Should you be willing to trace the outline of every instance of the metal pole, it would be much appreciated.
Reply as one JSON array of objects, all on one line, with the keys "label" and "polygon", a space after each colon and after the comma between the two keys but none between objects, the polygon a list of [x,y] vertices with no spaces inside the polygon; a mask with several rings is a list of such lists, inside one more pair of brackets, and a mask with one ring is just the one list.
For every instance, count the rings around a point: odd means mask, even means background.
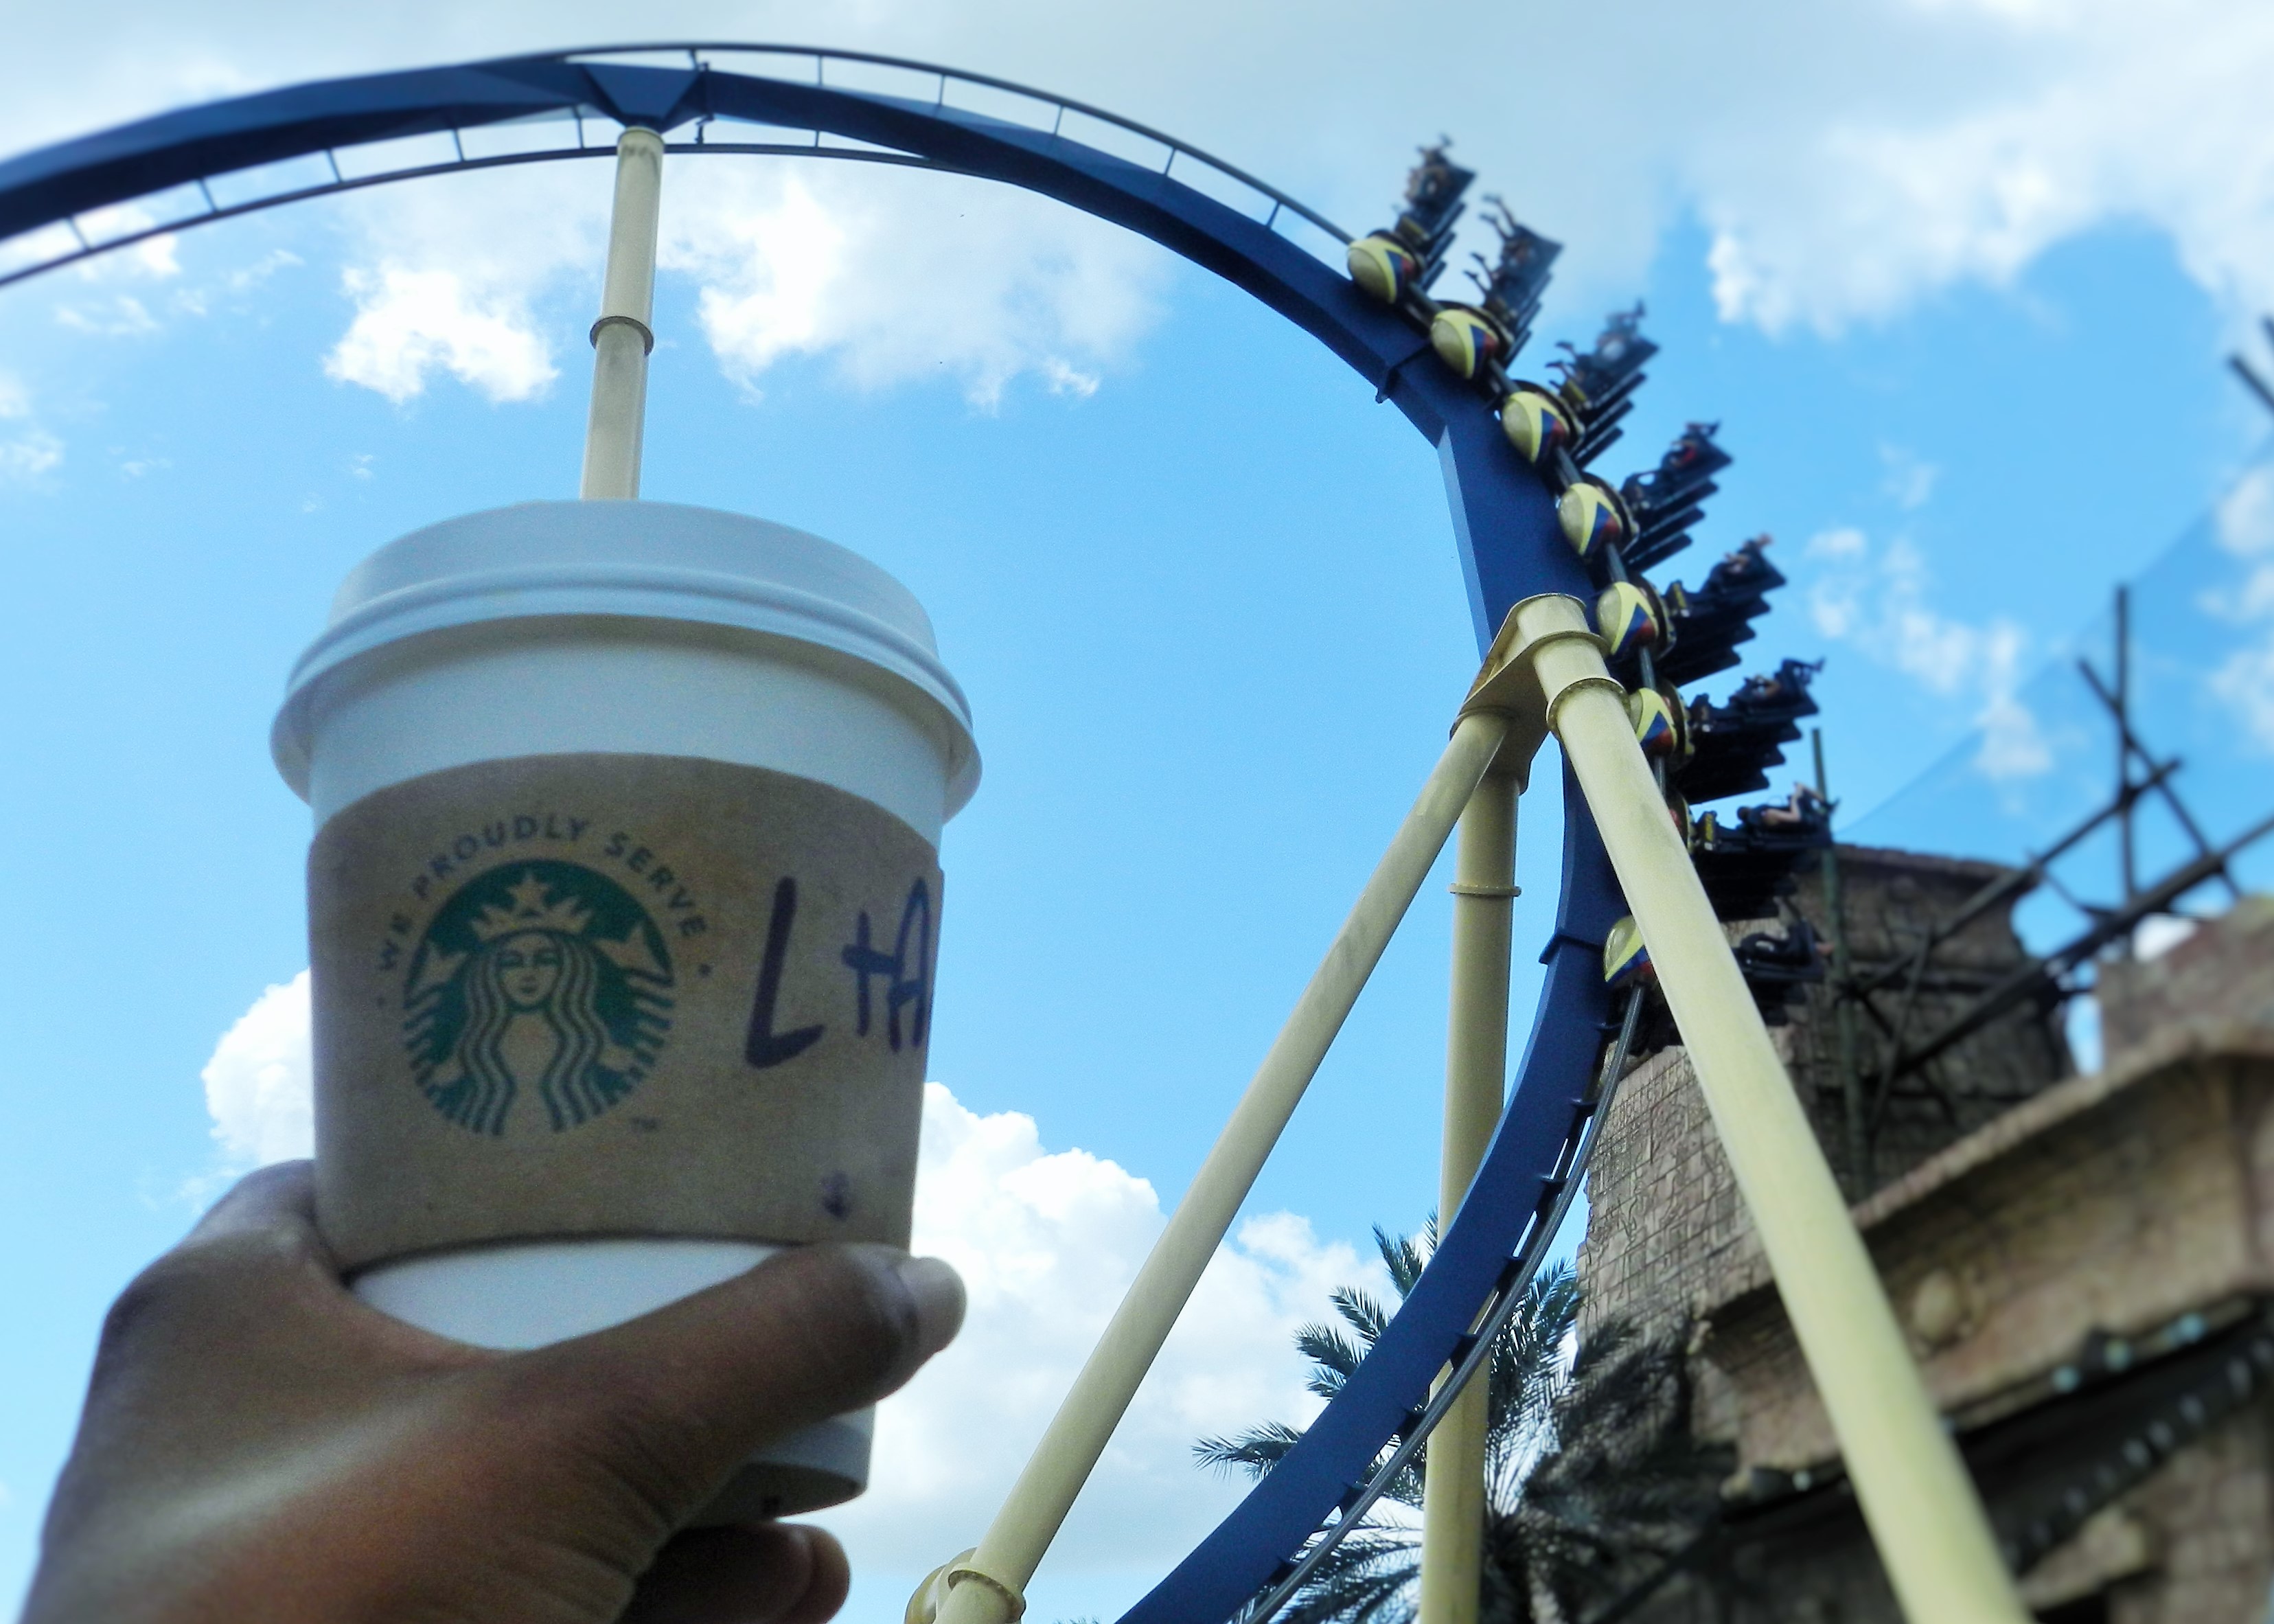
[{"label": "metal pole", "polygon": [[[1855,1008],[1850,984],[1851,963],[1844,916],[1844,897],[1835,839],[1826,843],[1820,860],[1825,912],[1833,950],[1831,993],[1835,1035],[1837,1072],[1843,1110],[1850,1200],[1860,1202],[1872,1193],[1871,1137],[1859,1072]],[[1831,806],[1821,729],[1811,729],[1818,793],[1830,816]]]},{"label": "metal pole", "polygon": [[1512,658],[1530,663],[1547,715],[1577,775],[1638,923],[1841,1448],[1858,1501],[1904,1615],[1913,1624],[2024,1624],[2027,1616],[2001,1561],[1979,1498],[1934,1405],[1689,857],[1669,819],[1581,604],[1565,596],[1542,596],[1516,606]]},{"label": "metal pole", "polygon": [[[1505,773],[1492,773],[1480,783],[1461,820],[1457,850],[1445,1104],[1439,1205],[1440,1229],[1450,1223],[1482,1161],[1502,1112],[1506,1072],[1517,815],[1517,780]],[[1430,1435],[1426,1459],[1418,1624],[1478,1624],[1486,1496],[1485,1456],[1489,1419],[1489,1356]]]},{"label": "metal pole", "polygon": [[630,126],[620,136],[610,238],[601,313],[590,332],[596,357],[580,494],[583,499],[636,499],[639,493],[648,359],[653,346],[651,319],[664,141],[654,130]]},{"label": "metal pole", "polygon": [[[2129,903],[2137,893],[2132,780],[2130,775],[2128,589],[2120,584],[2115,589],[2114,631],[2115,637],[2114,675],[2120,863],[2124,900]],[[2128,932],[2124,939],[2125,952],[2129,956],[2131,937]]]},{"label": "metal pole", "polygon": [[1216,1250],[1337,1033],[1510,730],[1506,717],[1480,714],[1462,717],[1437,765],[1302,995],[975,1552],[946,1567],[941,1624],[1005,1624],[1024,1611],[1023,1591]]}]

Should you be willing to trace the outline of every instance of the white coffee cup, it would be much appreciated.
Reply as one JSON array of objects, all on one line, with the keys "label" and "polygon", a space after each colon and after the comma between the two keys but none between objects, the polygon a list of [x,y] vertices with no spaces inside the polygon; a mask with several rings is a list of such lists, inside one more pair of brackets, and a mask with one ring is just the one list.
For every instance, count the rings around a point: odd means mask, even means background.
[{"label": "white coffee cup", "polygon": [[[980,774],[965,699],[938,658],[927,615],[902,585],[857,555],[801,531],[720,510],[646,502],[540,502],[470,515],[419,530],[379,550],[351,573],[335,598],[329,625],[294,668],[271,741],[281,774],[311,804],[317,831],[367,796],[445,770],[513,758],[592,754],[682,757],[769,769],[831,787],[888,812],[936,851],[944,823],[969,799]],[[745,1270],[774,1249],[758,1241],[642,1235],[515,1239],[376,1262],[351,1280],[358,1295],[402,1319],[478,1346],[526,1348],[617,1324]],[[795,1434],[753,1462],[712,1510],[720,1518],[802,1512],[851,1498],[865,1485],[872,1412],[858,1412]]]}]

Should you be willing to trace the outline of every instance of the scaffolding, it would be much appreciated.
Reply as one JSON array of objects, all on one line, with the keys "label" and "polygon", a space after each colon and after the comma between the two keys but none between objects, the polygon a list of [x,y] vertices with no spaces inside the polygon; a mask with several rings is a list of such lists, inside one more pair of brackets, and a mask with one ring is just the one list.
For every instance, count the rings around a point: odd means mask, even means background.
[{"label": "scaffolding", "polygon": [[[2211,841],[2180,789],[2180,758],[2158,755],[2142,737],[2134,698],[2128,588],[2115,590],[2112,668],[2105,674],[2085,657],[2075,661],[2076,673],[2112,726],[2113,782],[2106,797],[2050,842],[1983,885],[1954,909],[1931,920],[1904,951],[1876,962],[1858,962],[1853,954],[1842,891],[1840,848],[1827,842],[1821,858],[1832,967],[1827,984],[1834,1027],[1834,1076],[1854,1199],[1874,1190],[1873,1163],[1889,1107],[1903,1097],[1931,1101],[1956,1124],[1958,1105],[1945,1066],[1953,1051],[2002,1018],[2025,1008],[2051,1023],[2071,1001],[2091,992],[2093,967],[2105,954],[2131,956],[2142,925],[2152,918],[2194,919],[2183,903],[2202,887],[2218,885],[2234,899],[2243,894],[2233,871],[2237,857],[2274,830],[2274,815],[2261,819],[2223,842]],[[2043,889],[2052,891],[2087,920],[2086,925],[1992,978],[1951,961],[1946,949],[1969,926]],[[2055,867],[2097,833],[2113,827],[2117,846],[2116,900],[2103,903],[2081,895]],[[2165,806],[2194,854],[2153,878],[2141,877],[2135,822],[2140,807],[2152,798]],[[1926,1016],[1922,1002],[1928,994],[1957,995],[1960,1007]],[[1817,792],[1829,803],[1819,732],[1816,750]]]}]

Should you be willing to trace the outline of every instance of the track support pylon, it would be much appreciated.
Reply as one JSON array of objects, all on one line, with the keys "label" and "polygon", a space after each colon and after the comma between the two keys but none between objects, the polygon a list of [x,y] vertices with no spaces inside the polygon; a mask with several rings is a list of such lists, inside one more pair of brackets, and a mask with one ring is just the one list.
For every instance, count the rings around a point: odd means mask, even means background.
[{"label": "track support pylon", "polygon": [[1608,674],[1600,644],[1577,600],[1551,593],[1518,601],[1503,623],[1463,714],[1487,711],[1547,722],[1572,767],[1637,922],[1843,1455],[1847,1471],[1896,1597],[1909,1624],[2023,1624],[2028,1616],[2000,1558],[1981,1500],[1909,1351],[1891,1306],[1636,738],[1621,685]]}]

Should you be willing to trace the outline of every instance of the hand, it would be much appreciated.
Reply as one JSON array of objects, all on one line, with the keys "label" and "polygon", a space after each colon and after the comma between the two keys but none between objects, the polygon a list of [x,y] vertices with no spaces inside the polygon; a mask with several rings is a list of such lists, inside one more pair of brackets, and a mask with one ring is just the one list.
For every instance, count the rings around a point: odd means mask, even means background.
[{"label": "hand", "polygon": [[475,1349],[397,1322],[352,1297],[313,1225],[311,1165],[298,1161],[252,1174],[122,1295],[105,1324],[79,1434],[56,1489],[23,1624],[820,1624],[840,1606],[850,1579],[842,1549],[821,1530],[774,1523],[681,1532],[744,1459],[767,1440],[892,1392],[954,1335],[963,1311],[961,1284],[945,1264],[876,1246],[791,1248],[741,1276],[618,1327],[526,1353]]}]

